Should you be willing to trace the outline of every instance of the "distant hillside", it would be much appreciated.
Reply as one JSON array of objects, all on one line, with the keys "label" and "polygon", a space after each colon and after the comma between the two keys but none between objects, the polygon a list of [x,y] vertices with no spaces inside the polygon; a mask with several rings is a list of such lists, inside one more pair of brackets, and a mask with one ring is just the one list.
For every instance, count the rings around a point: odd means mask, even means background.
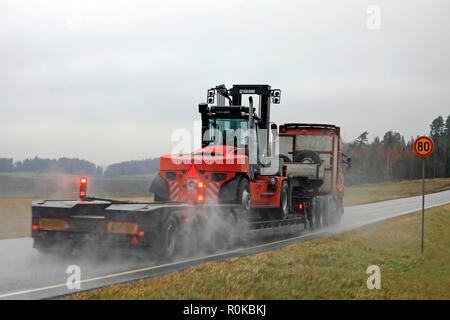
[{"label": "distant hillside", "polygon": [[105,170],[100,166],[88,161],[75,158],[68,158],[64,157],[57,159],[46,159],[35,157],[19,161],[15,161],[11,158],[0,158],[0,173],[17,173],[21,172],[40,173],[77,174],[77,175],[100,176],[115,177],[137,175],[152,175],[159,171],[159,158],[139,160],[134,160],[111,164]]},{"label": "distant hillside", "polygon": [[60,173],[73,174],[96,175],[102,175],[103,171],[102,168],[91,162],[75,158],[68,158],[64,157],[57,159],[46,159],[35,157],[19,161],[15,161],[11,158],[0,158],[0,172],[23,172],[46,173]]},{"label": "distant hillside", "polygon": [[109,165],[104,173],[105,176],[110,177],[115,177],[127,175],[131,175],[152,174],[158,172],[159,166],[159,158],[154,158],[156,159],[135,160],[118,163],[113,164]]}]

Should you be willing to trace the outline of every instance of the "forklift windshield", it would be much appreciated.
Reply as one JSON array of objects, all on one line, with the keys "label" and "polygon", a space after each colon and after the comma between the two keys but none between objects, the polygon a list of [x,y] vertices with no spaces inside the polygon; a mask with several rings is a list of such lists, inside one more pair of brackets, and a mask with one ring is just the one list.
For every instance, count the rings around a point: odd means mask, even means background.
[{"label": "forklift windshield", "polygon": [[235,119],[215,118],[210,118],[209,121],[209,133],[210,145],[226,145],[233,146],[246,149],[248,146],[248,119],[233,118]]}]

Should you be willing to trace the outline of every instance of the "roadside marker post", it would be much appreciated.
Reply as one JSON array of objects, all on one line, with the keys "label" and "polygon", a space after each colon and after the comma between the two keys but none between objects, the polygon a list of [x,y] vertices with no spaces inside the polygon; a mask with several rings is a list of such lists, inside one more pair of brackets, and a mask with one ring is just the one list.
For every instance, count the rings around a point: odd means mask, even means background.
[{"label": "roadside marker post", "polygon": [[422,158],[422,217],[421,240],[421,253],[425,252],[424,251],[424,221],[425,199],[425,158],[431,155],[434,149],[434,144],[431,138],[425,136],[421,136],[416,139],[414,143],[414,150],[417,155]]}]

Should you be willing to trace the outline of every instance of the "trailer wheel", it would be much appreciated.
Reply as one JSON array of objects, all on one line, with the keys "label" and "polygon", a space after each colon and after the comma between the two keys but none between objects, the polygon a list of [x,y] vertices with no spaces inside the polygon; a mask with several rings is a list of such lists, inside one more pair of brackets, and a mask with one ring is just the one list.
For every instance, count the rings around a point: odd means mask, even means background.
[{"label": "trailer wheel", "polygon": [[240,202],[243,212],[248,215],[250,213],[251,205],[251,198],[249,182],[246,178],[242,178],[239,183],[238,188],[238,193],[237,200],[239,204]]},{"label": "trailer wheel", "polygon": [[315,222],[317,214],[316,212],[317,212],[319,204],[319,202],[315,202],[317,203],[313,206],[306,209],[305,208],[306,213],[305,222],[305,228],[312,230],[315,228]]},{"label": "trailer wheel", "polygon": [[329,202],[329,211],[330,217],[329,221],[331,226],[336,226],[340,225],[341,219],[343,212],[343,207],[342,202],[336,201],[334,199]]},{"label": "trailer wheel", "polygon": [[321,211],[321,226],[324,227],[328,227],[330,224],[332,205],[332,200],[331,202],[329,198],[328,200],[323,202],[323,207]]},{"label": "trailer wheel", "polygon": [[310,230],[314,229],[314,224],[315,212],[320,203],[316,198],[313,198],[310,203],[308,207],[307,205],[304,210],[304,226],[305,230],[310,228]]},{"label": "trailer wheel", "polygon": [[43,254],[47,254],[52,252],[52,246],[47,243],[44,242],[39,239],[34,239],[34,243],[33,247],[40,253]]},{"label": "trailer wheel", "polygon": [[311,230],[315,229],[319,229],[321,226],[321,222],[323,217],[324,203],[325,202],[320,199],[316,199],[313,206],[307,212],[307,216],[309,224],[309,226]]},{"label": "trailer wheel", "polygon": [[163,225],[161,237],[160,247],[162,255],[166,258],[172,258],[175,254],[178,247],[178,230],[179,228],[177,219],[173,216],[169,216]]},{"label": "trailer wheel", "polygon": [[226,249],[230,249],[234,247],[238,244],[240,239],[242,236],[242,231],[238,222],[238,218],[236,214],[233,210],[228,210],[230,211],[225,212],[223,218],[224,225],[222,226],[221,235],[223,247]]},{"label": "trailer wheel", "polygon": [[281,186],[280,195],[280,207],[276,209],[273,210],[274,214],[273,213],[274,218],[284,220],[288,218],[289,210],[289,186],[287,182],[288,181],[283,181]]},{"label": "trailer wheel", "polygon": [[74,243],[68,243],[60,244],[52,242],[50,243],[47,241],[39,239],[34,239],[34,243],[33,247],[41,254],[48,255],[53,255],[63,257],[68,257],[72,256],[75,245]]}]

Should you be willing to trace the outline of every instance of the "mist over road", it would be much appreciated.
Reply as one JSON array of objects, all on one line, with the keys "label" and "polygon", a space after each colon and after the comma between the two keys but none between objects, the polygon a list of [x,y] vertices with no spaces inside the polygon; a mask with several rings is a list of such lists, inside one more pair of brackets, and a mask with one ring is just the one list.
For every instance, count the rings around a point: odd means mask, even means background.
[{"label": "mist over road", "polygon": [[[85,255],[69,257],[58,257],[40,254],[32,247],[32,238],[23,238],[0,240],[0,299],[43,299],[65,294],[75,293],[79,290],[70,289],[66,288],[66,280],[71,275],[65,272],[70,265],[79,265],[81,272],[81,290],[86,290],[123,282],[158,276],[169,272],[182,270],[209,261],[220,261],[233,257],[238,257],[281,248],[290,244],[307,241],[316,238],[328,236],[345,230],[349,230],[380,221],[421,210],[421,196],[415,197],[392,200],[362,205],[346,207],[341,226],[335,229],[328,229],[310,232],[303,231],[295,235],[284,236],[253,242],[245,247],[192,258],[187,258],[172,262],[159,262],[115,255],[102,259],[97,258],[93,255]],[[450,190],[427,195],[425,205],[428,208],[450,203]],[[426,231],[426,217],[425,219],[425,233]]]}]

